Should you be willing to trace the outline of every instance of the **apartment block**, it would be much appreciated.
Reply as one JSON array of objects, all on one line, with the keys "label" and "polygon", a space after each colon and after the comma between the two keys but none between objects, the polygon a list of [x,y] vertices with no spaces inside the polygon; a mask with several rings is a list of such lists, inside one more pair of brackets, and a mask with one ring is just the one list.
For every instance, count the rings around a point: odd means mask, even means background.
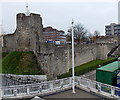
[{"label": "apartment block", "polygon": [[106,25],[105,28],[105,33],[107,36],[112,35],[120,35],[120,24],[112,23],[110,25]]}]

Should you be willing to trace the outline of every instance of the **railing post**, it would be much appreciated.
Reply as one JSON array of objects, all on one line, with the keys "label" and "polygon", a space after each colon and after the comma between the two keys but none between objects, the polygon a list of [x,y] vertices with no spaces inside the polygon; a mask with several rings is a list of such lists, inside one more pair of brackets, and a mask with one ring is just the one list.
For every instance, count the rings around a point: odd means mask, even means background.
[{"label": "railing post", "polygon": [[60,82],[60,85],[62,89],[63,87],[63,78]]},{"label": "railing post", "polygon": [[89,90],[90,87],[90,83],[88,79],[87,81],[87,87]]},{"label": "railing post", "polygon": [[78,79],[78,87],[80,84],[80,79]]},{"label": "railing post", "polygon": [[98,88],[98,92],[101,92],[101,84],[99,83],[97,83]]},{"label": "railing post", "polygon": [[42,85],[40,85],[39,88],[39,92],[42,92]]},{"label": "railing post", "polygon": [[30,88],[31,87],[27,86],[27,94],[30,94]]},{"label": "railing post", "polygon": [[111,87],[111,96],[115,97],[114,96],[115,92],[115,88],[113,87]]},{"label": "railing post", "polygon": [[2,95],[3,97],[2,93],[3,94],[2,88],[0,88],[0,100],[2,100]]},{"label": "railing post", "polygon": [[81,77],[79,77],[79,85],[81,85]]},{"label": "railing post", "polygon": [[53,90],[53,82],[54,84],[53,80],[51,83],[50,81],[50,90]]},{"label": "railing post", "polygon": [[78,78],[75,76],[74,82],[75,80],[75,86],[78,85]]},{"label": "railing post", "polygon": [[17,90],[15,86],[13,93],[14,91],[14,96],[17,96]]},{"label": "railing post", "polygon": [[72,85],[72,79],[73,78],[69,77],[69,84]]}]

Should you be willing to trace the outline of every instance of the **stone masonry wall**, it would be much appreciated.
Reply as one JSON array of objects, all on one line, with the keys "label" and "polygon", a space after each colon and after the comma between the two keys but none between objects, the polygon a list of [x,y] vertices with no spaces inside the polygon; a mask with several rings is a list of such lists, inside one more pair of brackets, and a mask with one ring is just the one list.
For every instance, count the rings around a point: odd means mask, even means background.
[{"label": "stone masonry wall", "polygon": [[[70,45],[66,45],[63,47],[58,47],[52,44],[42,44],[44,43],[40,44],[39,53],[38,51],[36,55],[38,60],[38,61],[43,70],[44,70],[45,74],[47,74],[48,78],[51,79],[56,78],[56,76],[64,73],[69,71],[69,70],[72,66],[72,54],[71,47]],[[103,45],[97,44],[82,44],[75,46],[75,66],[79,66],[80,65],[96,59],[106,59],[109,52],[115,45],[113,44],[107,43],[109,44],[101,44]]]},{"label": "stone masonry wall", "polygon": [[68,62],[67,64],[68,60],[67,53],[68,53],[67,51],[67,47],[56,47],[55,45],[49,44],[41,44],[40,48],[40,52],[38,53],[37,54],[37,58],[39,63],[43,70],[44,70],[45,74],[47,74],[48,78],[51,79],[56,78],[56,76],[61,74],[62,73],[68,72],[69,70],[70,69],[66,67],[68,67]]},{"label": "stone masonry wall", "polygon": [[[51,79],[56,78],[56,76],[66,72],[68,72],[71,67],[72,59],[72,54],[71,45],[57,46],[56,46],[53,44],[49,44],[43,43],[43,30],[42,19],[39,14],[35,14],[31,13],[30,16],[26,16],[26,15],[22,13],[18,13],[20,14],[17,14],[17,27],[14,33],[15,34],[6,35],[2,38],[4,38],[4,46],[3,48],[4,52],[19,51],[33,51],[37,57],[38,62],[39,64],[47,75],[48,78]],[[83,44],[75,45],[75,66],[77,66],[90,61],[97,59],[106,59],[107,57],[107,55],[110,51],[115,45],[113,41],[113,43],[110,43],[106,41],[103,44],[100,40],[100,43],[96,44]],[[107,40],[109,41],[110,40],[111,42],[111,38]]]},{"label": "stone masonry wall", "polygon": [[5,36],[3,36],[3,46],[4,44],[3,52],[10,52],[15,50],[15,46],[14,35],[12,34],[8,34]]},{"label": "stone masonry wall", "polygon": [[[68,72],[71,67],[72,60],[71,57],[72,59],[71,50],[71,46],[69,45],[67,45],[63,47],[55,47],[57,46],[50,44],[52,45],[48,44],[41,44],[41,48],[39,53],[37,53],[37,58],[40,65],[44,71],[47,75],[49,79],[56,78],[56,76],[66,72]],[[77,66],[90,61],[96,59],[96,45],[94,44],[90,44],[92,45],[83,45],[75,46],[75,66]]]}]

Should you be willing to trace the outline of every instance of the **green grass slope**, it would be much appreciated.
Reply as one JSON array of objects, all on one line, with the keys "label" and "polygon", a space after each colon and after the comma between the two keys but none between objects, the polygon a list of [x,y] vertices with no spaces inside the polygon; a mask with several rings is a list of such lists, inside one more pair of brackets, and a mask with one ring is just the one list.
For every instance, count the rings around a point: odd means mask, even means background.
[{"label": "green grass slope", "polygon": [[2,73],[11,74],[16,74],[21,75],[19,74],[26,75],[33,75],[42,74],[42,72],[40,66],[38,66],[36,56],[31,52],[19,52],[16,51],[12,52],[6,55],[2,60]]},{"label": "green grass slope", "polygon": [[2,58],[6,57],[9,53],[7,53],[3,52],[2,54]]},{"label": "green grass slope", "polygon": [[[101,60],[94,60],[87,63],[83,64],[79,66],[76,66],[75,69],[75,75],[78,76],[88,72],[95,69],[99,67],[100,64],[102,66],[112,62],[118,59],[116,58],[107,58],[109,59]],[[72,69],[70,69],[69,72],[63,74],[58,76],[58,78],[60,78],[71,77],[72,75]]]}]

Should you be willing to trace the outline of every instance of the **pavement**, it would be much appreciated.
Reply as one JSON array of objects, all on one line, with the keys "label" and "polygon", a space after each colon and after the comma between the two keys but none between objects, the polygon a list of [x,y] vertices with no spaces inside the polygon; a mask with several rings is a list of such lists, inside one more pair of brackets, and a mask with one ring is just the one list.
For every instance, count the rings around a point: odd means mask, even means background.
[{"label": "pavement", "polygon": [[92,80],[96,81],[96,70],[92,70],[94,71],[91,71],[83,75],[81,75],[82,77]]}]

